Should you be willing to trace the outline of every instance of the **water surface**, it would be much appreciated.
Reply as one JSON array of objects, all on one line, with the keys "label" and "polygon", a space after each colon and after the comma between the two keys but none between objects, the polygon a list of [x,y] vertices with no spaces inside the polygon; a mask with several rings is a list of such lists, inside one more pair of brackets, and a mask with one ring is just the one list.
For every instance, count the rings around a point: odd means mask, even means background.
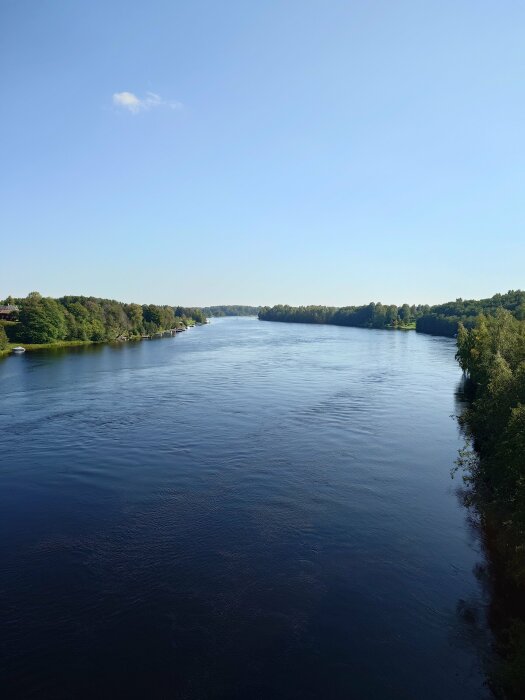
[{"label": "water surface", "polygon": [[0,361],[0,522],[1,665],[3,696],[31,698],[331,698],[471,700],[485,697],[478,653],[459,611],[481,601],[473,567],[482,560],[449,476],[461,441],[453,420],[455,391],[460,375],[454,359],[454,341],[409,333],[261,322],[254,319],[222,319],[173,338],[49,353],[30,353]]}]

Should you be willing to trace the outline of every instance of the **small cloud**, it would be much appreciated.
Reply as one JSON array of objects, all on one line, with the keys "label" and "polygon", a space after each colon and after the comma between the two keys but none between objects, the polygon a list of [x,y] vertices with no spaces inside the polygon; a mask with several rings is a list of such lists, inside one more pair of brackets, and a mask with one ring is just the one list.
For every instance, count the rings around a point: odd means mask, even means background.
[{"label": "small cloud", "polygon": [[140,111],[141,105],[141,100],[137,96],[132,93],[128,92],[122,92],[118,93],[113,93],[113,102],[116,106],[123,107],[129,110],[134,113]]},{"label": "small cloud", "polygon": [[142,99],[138,97],[133,93],[125,91],[113,94],[113,105],[126,109],[135,114],[141,111],[146,111],[154,108],[163,106],[174,110],[178,110],[182,109],[182,103],[175,101],[171,101],[165,100],[158,95],[152,92],[147,92],[145,97]]}]

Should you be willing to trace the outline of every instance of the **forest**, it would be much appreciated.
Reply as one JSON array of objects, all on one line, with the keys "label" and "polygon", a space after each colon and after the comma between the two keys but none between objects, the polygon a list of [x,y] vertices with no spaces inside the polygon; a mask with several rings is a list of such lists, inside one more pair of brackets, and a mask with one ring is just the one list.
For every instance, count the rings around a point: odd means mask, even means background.
[{"label": "forest", "polygon": [[15,304],[18,308],[18,316],[15,322],[4,322],[0,328],[0,351],[3,343],[6,348],[5,334],[9,341],[33,344],[46,344],[64,341],[99,342],[130,339],[196,323],[206,323],[206,318],[201,310],[192,308],[150,305],[128,304],[112,300],[81,296],[66,296],[56,299],[42,296],[37,292],[32,292],[25,298],[15,299],[11,297],[5,300],[5,304]]},{"label": "forest", "polygon": [[421,333],[451,337],[456,337],[460,323],[467,328],[472,328],[480,314],[493,315],[502,309],[506,309],[517,319],[525,319],[525,292],[512,290],[505,294],[497,294],[490,298],[479,300],[469,300],[457,299],[453,302],[433,306],[425,305],[387,305],[372,302],[368,305],[343,307],[311,306],[292,307],[287,305],[279,305],[271,307],[263,307],[258,314],[260,320],[349,326],[365,328],[392,329],[409,329],[414,328]]},{"label": "forest", "polygon": [[341,325],[368,328],[414,328],[417,319],[430,310],[430,306],[418,306],[405,304],[399,307],[394,305],[385,305],[373,302],[363,306],[332,307],[322,306],[309,306],[293,307],[286,305],[278,305],[270,308],[265,306],[259,313],[259,320],[289,322]]},{"label": "forest", "polygon": [[206,317],[210,318],[213,317],[248,316],[257,316],[261,308],[261,307],[242,305],[219,305],[217,306],[200,307],[200,309]]},{"label": "forest", "polygon": [[475,451],[466,450],[459,461],[467,487],[466,500],[479,514],[488,554],[492,564],[496,588],[500,588],[499,605],[492,612],[492,621],[503,662],[494,675],[495,689],[510,698],[525,698],[525,322],[515,316],[522,318],[522,301],[513,311],[497,308],[493,315],[478,315],[471,329],[459,324],[457,342],[457,359],[467,378],[466,393],[471,401],[459,420]]},{"label": "forest", "polygon": [[460,322],[464,327],[471,328],[476,324],[477,317],[481,314],[490,316],[496,314],[501,308],[509,311],[519,320],[525,319],[525,291],[512,290],[504,294],[497,294],[490,298],[478,300],[467,300],[457,299],[456,301],[430,307],[429,312],[421,316],[416,323],[416,328],[419,332],[452,337],[456,336]]}]

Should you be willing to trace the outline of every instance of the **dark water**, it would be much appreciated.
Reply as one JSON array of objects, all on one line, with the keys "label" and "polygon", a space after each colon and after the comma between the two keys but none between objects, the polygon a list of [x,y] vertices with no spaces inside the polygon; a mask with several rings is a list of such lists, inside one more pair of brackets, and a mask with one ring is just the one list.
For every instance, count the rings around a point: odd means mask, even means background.
[{"label": "dark water", "polygon": [[0,365],[0,517],[2,697],[47,698],[260,698],[469,699],[486,697],[470,618],[460,612],[480,602],[481,593],[472,569],[483,558],[456,497],[450,471],[461,443],[452,415],[459,376],[452,341],[410,333],[266,323],[251,319],[224,319],[172,339],[7,358]]}]

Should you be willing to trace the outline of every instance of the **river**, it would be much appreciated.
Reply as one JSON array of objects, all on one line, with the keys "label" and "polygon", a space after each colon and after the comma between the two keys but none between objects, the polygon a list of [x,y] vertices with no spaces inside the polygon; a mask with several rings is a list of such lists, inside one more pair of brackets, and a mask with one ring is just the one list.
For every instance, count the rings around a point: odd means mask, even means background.
[{"label": "river", "polygon": [[465,700],[486,698],[479,646],[485,645],[483,625],[474,612],[487,604],[474,570],[484,563],[478,540],[455,493],[460,481],[449,476],[462,441],[452,414],[458,411],[455,394],[460,378],[453,341],[407,332],[262,322],[252,318],[218,319],[173,338],[21,355],[0,361],[0,575],[3,697],[70,698],[292,699]]}]

